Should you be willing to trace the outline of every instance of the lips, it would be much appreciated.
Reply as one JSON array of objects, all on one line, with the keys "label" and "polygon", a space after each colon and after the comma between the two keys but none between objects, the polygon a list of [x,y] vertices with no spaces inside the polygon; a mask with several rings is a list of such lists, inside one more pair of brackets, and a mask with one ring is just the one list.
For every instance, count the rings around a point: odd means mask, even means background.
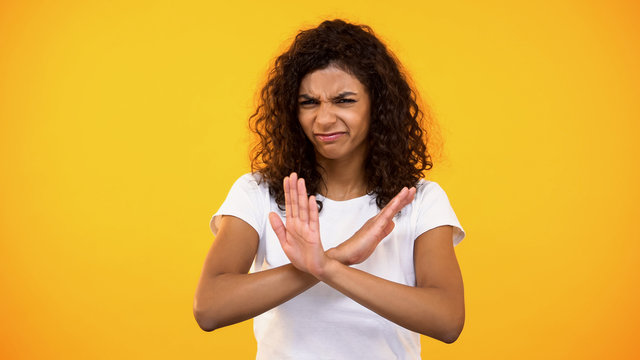
[{"label": "lips", "polygon": [[326,142],[330,142],[335,141],[347,133],[343,132],[335,132],[333,133],[327,133],[323,134],[317,133],[319,134],[313,134],[321,141]]}]

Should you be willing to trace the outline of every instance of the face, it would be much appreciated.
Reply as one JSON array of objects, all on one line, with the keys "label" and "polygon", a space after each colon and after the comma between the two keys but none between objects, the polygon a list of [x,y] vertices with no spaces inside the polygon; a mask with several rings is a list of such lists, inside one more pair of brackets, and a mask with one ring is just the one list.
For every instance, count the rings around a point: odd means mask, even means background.
[{"label": "face", "polygon": [[311,72],[303,78],[299,89],[298,108],[298,117],[301,125],[306,135],[313,145],[319,160],[345,160],[349,159],[363,161],[367,151],[366,142],[370,121],[370,101],[368,93],[365,87],[357,78],[334,66],[329,67]]}]

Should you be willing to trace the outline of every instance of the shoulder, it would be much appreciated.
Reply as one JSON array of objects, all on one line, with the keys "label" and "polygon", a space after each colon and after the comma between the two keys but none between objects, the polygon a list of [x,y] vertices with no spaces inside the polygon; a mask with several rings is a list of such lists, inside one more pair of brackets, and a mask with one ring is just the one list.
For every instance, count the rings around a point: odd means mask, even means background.
[{"label": "shoulder", "polygon": [[447,194],[440,184],[434,181],[423,179],[421,179],[416,186],[416,194],[412,204],[417,209],[421,211],[448,211],[451,206]]},{"label": "shoulder", "polygon": [[258,185],[263,182],[262,180],[262,176],[260,173],[256,172],[249,172],[240,176],[237,180],[237,182],[241,182],[245,183]]},{"label": "shoulder", "polygon": [[265,213],[269,210],[268,185],[261,178],[259,174],[250,173],[246,173],[237,178],[231,187],[224,201],[216,213],[212,216],[211,223],[211,229],[216,235],[222,215],[231,215],[245,221],[250,225],[260,234],[264,224]]},{"label": "shoulder", "polygon": [[447,195],[445,191],[437,182],[421,179],[418,183],[414,204],[416,211],[416,223],[417,225],[416,234],[419,235],[435,227],[442,225],[452,225],[454,228],[454,245],[458,244],[464,237],[465,233],[458,219]]},{"label": "shoulder", "polygon": [[237,187],[242,189],[246,191],[255,192],[263,192],[268,191],[269,187],[267,182],[263,180],[262,174],[255,172],[250,172],[242,175],[237,179],[233,185],[233,187]]},{"label": "shoulder", "polygon": [[422,200],[432,198],[436,198],[444,196],[446,197],[446,194],[443,188],[437,182],[429,180],[424,179],[420,179],[416,187],[416,193],[415,200]]},{"label": "shoulder", "polygon": [[245,173],[236,179],[228,193],[227,200],[231,202],[244,202],[244,205],[256,207],[264,207],[268,206],[269,192],[269,187],[267,182],[263,180],[261,175],[257,173]]}]

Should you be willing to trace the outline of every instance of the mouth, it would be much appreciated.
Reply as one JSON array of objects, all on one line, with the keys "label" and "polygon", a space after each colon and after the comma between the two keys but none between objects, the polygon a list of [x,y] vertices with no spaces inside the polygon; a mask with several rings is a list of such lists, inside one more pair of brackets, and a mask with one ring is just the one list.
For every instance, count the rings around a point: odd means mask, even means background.
[{"label": "mouth", "polygon": [[320,141],[325,142],[331,142],[336,140],[342,136],[346,134],[346,132],[335,132],[333,133],[327,133],[321,134],[323,133],[318,133],[314,134]]}]

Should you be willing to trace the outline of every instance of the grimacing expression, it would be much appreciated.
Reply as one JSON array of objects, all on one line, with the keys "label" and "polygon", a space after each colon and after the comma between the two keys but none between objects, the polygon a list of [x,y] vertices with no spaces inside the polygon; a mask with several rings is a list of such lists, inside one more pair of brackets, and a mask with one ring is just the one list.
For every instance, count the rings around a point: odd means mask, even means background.
[{"label": "grimacing expression", "polygon": [[316,156],[333,160],[364,159],[367,149],[367,144],[366,140],[370,123],[370,99],[366,88],[357,78],[333,65],[305,74],[300,84],[298,102],[298,118],[305,134],[315,148]]}]

